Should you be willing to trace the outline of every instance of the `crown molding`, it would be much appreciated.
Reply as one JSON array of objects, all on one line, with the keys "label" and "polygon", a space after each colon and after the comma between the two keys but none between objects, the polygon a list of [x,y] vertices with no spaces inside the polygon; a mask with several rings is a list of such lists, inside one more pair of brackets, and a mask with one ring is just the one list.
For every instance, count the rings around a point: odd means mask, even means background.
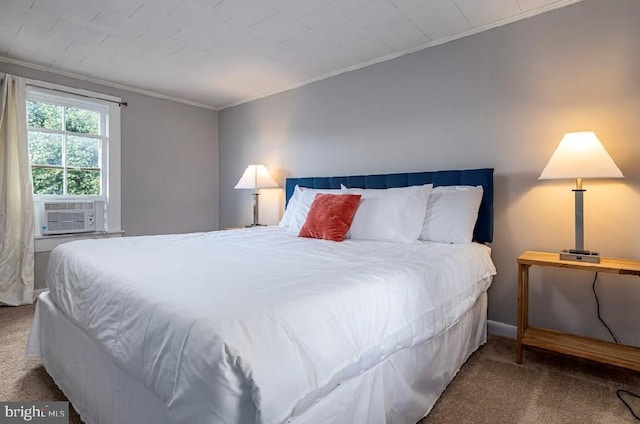
[{"label": "crown molding", "polygon": [[36,64],[6,57],[0,55],[0,62],[3,62],[20,66],[31,69],[50,73],[83,81],[123,90],[160,99],[174,101],[180,103],[216,111],[218,111],[217,107],[177,97],[167,95],[135,87],[95,78],[90,77],[78,74],[72,72],[59,70]]}]

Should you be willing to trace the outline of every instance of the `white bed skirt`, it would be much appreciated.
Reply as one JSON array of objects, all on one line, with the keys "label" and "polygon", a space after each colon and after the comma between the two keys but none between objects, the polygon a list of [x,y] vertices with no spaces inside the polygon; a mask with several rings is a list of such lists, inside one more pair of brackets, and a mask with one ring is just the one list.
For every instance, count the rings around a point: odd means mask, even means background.
[{"label": "white bed skirt", "polygon": [[[374,367],[343,383],[300,415],[288,421],[295,424],[392,423],[404,424],[416,422],[427,414],[468,357],[481,345],[486,342],[487,293],[484,293],[470,310],[455,324],[445,332],[417,347],[399,351]],[[34,320],[27,348],[27,355],[41,358],[43,364],[56,383],[69,399],[86,424],[173,423],[164,403],[153,393],[111,361],[100,348],[58,309],[45,291],[38,299]],[[242,423],[243,411],[238,411],[237,423]]]}]

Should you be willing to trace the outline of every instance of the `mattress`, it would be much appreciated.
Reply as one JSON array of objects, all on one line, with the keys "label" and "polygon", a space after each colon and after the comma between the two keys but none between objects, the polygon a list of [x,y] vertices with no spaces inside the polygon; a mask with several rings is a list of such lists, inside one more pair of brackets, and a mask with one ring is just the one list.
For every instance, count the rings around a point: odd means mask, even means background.
[{"label": "mattress", "polygon": [[430,243],[403,244],[349,240],[341,243],[299,238],[278,227],[206,233],[82,241],[61,245],[51,253],[48,278],[51,299],[65,316],[80,328],[110,360],[160,399],[175,423],[225,422],[243,415],[243,421],[274,423],[296,418],[343,383],[401,351],[424,343],[452,327],[486,290],[495,271],[488,247],[479,244],[449,245]]}]

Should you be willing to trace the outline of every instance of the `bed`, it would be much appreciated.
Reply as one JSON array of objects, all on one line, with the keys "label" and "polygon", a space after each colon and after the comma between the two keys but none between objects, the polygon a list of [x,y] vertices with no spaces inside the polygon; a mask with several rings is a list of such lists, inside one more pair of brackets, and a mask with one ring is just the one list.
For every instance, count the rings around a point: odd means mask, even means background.
[{"label": "bed", "polygon": [[432,184],[436,186],[481,185],[484,189],[474,233],[475,243],[455,244],[420,242],[406,244],[364,240],[346,240],[341,243],[301,238],[282,227],[271,227],[189,234],[78,241],[61,245],[52,252],[46,281],[50,291],[40,296],[26,353],[38,357],[86,423],[413,423],[426,415],[467,358],[486,340],[487,290],[495,273],[487,244],[492,238],[492,169],[344,177],[287,179],[287,202],[296,186],[322,188],[356,187],[374,189]]}]

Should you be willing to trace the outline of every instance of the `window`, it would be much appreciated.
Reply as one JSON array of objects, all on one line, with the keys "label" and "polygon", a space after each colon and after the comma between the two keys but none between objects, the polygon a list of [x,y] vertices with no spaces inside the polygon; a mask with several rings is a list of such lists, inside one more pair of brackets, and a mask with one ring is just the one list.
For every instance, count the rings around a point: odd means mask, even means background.
[{"label": "window", "polygon": [[55,236],[41,236],[41,220],[44,214],[44,201],[90,201],[95,202],[97,212],[104,212],[100,228],[95,229],[107,236],[121,234],[120,139],[120,99],[99,93],[62,86],[41,81],[28,81],[26,112],[27,118],[29,151],[33,182],[36,225],[36,251],[50,251],[58,242]]},{"label": "window", "polygon": [[103,163],[104,153],[109,143],[106,133],[107,109],[104,105],[33,92],[28,96],[27,105],[28,137],[33,180],[34,195],[79,196],[101,196],[105,185],[105,175]]}]

